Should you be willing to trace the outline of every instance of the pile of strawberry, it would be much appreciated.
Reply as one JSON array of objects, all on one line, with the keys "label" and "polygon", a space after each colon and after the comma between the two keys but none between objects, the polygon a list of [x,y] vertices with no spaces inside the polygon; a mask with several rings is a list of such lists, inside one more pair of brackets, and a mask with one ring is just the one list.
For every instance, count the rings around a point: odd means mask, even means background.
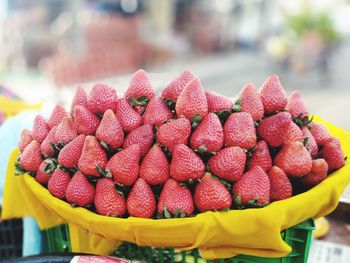
[{"label": "pile of strawberry", "polygon": [[344,165],[345,159],[338,139],[331,136],[324,125],[312,121],[300,92],[294,91],[288,98],[277,76],[273,75],[268,78],[258,91],[249,83],[242,90],[235,101],[213,92],[203,90],[200,80],[186,70],[165,87],[160,97],[156,96],[147,73],[140,69],[133,75],[124,97],[118,99],[115,88],[102,84],[95,84],[88,96],[82,88],[78,88],[69,113],[60,105],[56,106],[49,120],[37,115],[32,131],[24,130],[19,143],[20,155],[16,164],[17,174],[29,173],[54,196],[78,207],[86,207],[102,215],[120,217],[130,216],[148,218],[183,217],[206,211],[217,211],[247,207],[261,207],[271,202],[288,198],[321,182],[331,173]]}]

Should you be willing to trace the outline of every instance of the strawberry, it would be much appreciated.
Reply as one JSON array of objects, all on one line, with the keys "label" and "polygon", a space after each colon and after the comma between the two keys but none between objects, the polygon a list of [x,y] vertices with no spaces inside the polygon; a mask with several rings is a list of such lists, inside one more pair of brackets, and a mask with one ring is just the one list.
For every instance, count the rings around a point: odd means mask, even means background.
[{"label": "strawberry", "polygon": [[35,180],[41,184],[46,185],[48,182],[52,174],[56,168],[57,165],[53,158],[49,158],[43,161],[42,162],[36,174],[35,179]]},{"label": "strawberry", "polygon": [[253,153],[249,163],[249,169],[253,168],[253,167],[258,165],[259,166],[266,172],[270,169],[272,165],[272,161],[266,141],[260,140],[257,144],[254,152]]},{"label": "strawberry", "polygon": [[122,195],[118,193],[115,187],[113,180],[107,178],[103,178],[97,181],[96,190],[94,201],[95,206],[98,213],[102,215],[115,217],[119,217],[123,216],[126,212],[126,204],[125,199]]},{"label": "strawberry", "polygon": [[196,150],[203,150],[206,152],[214,152],[218,151],[222,148],[224,140],[223,128],[217,115],[213,113],[208,113],[210,114],[206,115],[202,121],[195,130],[192,134],[190,141],[191,147]]},{"label": "strawberry", "polygon": [[251,169],[247,171],[249,172],[244,173],[242,177],[233,185],[232,189],[235,199],[236,204],[239,206],[249,206],[264,205],[270,203],[270,183],[268,175],[265,172],[260,166],[255,166]]},{"label": "strawberry", "polygon": [[37,115],[34,121],[32,132],[32,138],[40,143],[44,142],[43,141],[46,137],[50,130],[50,129],[47,122],[46,121],[41,115]]},{"label": "strawberry", "polygon": [[104,112],[108,109],[112,109],[110,110],[115,111],[117,98],[116,90],[114,88],[107,85],[98,83],[99,84],[95,84],[90,92],[87,103],[87,108],[88,108],[90,112],[97,114],[104,114]]},{"label": "strawberry", "polygon": [[143,218],[152,218],[155,212],[156,208],[156,201],[152,190],[148,184],[140,177],[135,183],[132,188],[128,196],[126,204],[127,206],[127,210],[131,216]]},{"label": "strawberry", "polygon": [[232,113],[228,118],[224,126],[224,141],[226,146],[238,146],[244,149],[249,149],[253,148],[256,144],[257,137],[256,136],[256,131],[252,117],[249,113],[243,112],[239,112],[237,113]]},{"label": "strawberry", "polygon": [[325,159],[314,159],[316,160],[312,160],[312,167],[311,172],[307,175],[301,178],[300,181],[303,185],[310,186],[314,186],[322,182],[327,176],[328,168],[329,168],[327,162],[326,163]]},{"label": "strawberry", "polygon": [[74,109],[74,125],[76,130],[78,134],[93,135],[96,131],[100,123],[100,121],[98,117],[92,113],[86,108],[82,106],[76,106]]},{"label": "strawberry", "polygon": [[295,142],[283,145],[282,149],[279,151],[274,160],[275,165],[282,169],[288,176],[295,177],[301,177],[308,174],[311,170],[312,166],[312,160],[310,154],[301,142]]},{"label": "strawberry", "polygon": [[74,139],[62,148],[63,149],[59,152],[58,159],[59,164],[67,168],[73,168],[78,165],[78,162],[81,155],[85,139],[85,135],[81,134]]},{"label": "strawberry", "polygon": [[251,114],[254,121],[257,121],[263,118],[264,114],[264,107],[261,99],[253,83],[249,83],[245,85],[240,93],[240,107],[242,112],[246,112]]},{"label": "strawberry", "polygon": [[307,137],[307,143],[306,141],[305,147],[309,150],[311,155],[313,158],[317,156],[318,154],[318,147],[316,142],[308,127],[305,126],[303,127],[302,128],[303,135],[306,139]]},{"label": "strawberry", "polygon": [[271,146],[273,147],[277,147],[283,144],[287,135],[288,134],[291,123],[292,123],[290,114],[286,112],[282,112],[275,115],[265,118],[260,124],[257,129],[258,135],[264,140]]},{"label": "strawberry", "polygon": [[78,167],[81,172],[87,175],[96,176],[100,176],[99,170],[104,170],[106,166],[107,162],[107,156],[105,152],[100,145],[96,137],[92,136],[86,136],[81,154],[81,155],[78,162]]},{"label": "strawberry", "polygon": [[77,171],[72,178],[69,183],[65,194],[66,198],[67,201],[74,206],[83,207],[87,206],[93,203],[94,200],[95,190],[94,186],[90,184],[90,183],[84,175],[79,171]]},{"label": "strawberry", "polygon": [[173,114],[168,108],[162,99],[157,97],[153,97],[149,102],[145,111],[143,115],[143,120],[144,124],[149,124],[153,125],[160,126],[167,121],[172,118],[173,118]]},{"label": "strawberry", "polygon": [[165,184],[160,195],[157,208],[158,213],[162,213],[167,211],[173,214],[180,214],[188,216],[191,216],[194,210],[194,206],[193,199],[191,193],[188,188],[182,186],[176,181],[170,178]]},{"label": "strawberry", "polygon": [[107,169],[117,183],[129,186],[133,185],[138,177],[139,171],[139,165],[141,148],[138,144],[134,144],[112,156],[112,158],[108,161],[107,165]]},{"label": "strawberry", "polygon": [[137,106],[139,105],[133,107],[136,113],[140,115],[140,116],[144,113],[145,109],[145,107],[143,106]]},{"label": "strawberry", "polygon": [[195,205],[200,212],[209,211],[213,210],[218,211],[231,208],[232,202],[232,198],[228,190],[223,183],[220,182],[217,178],[213,178],[210,173],[206,173],[203,177],[200,183],[196,186],[194,194],[194,201]]},{"label": "strawberry", "polygon": [[243,174],[246,162],[246,155],[243,149],[236,147],[228,147],[221,150],[215,155],[209,159],[208,164],[211,172],[217,176],[230,182],[238,180]]},{"label": "strawberry", "polygon": [[73,115],[75,106],[80,106],[87,107],[87,95],[85,91],[82,87],[78,87],[77,89],[71,105],[71,112]]},{"label": "strawberry", "polygon": [[206,91],[205,94],[207,99],[208,105],[208,111],[211,112],[217,113],[223,111],[231,111],[233,107],[233,102],[229,98],[219,94],[215,92],[210,91]]},{"label": "strawberry", "polygon": [[130,145],[137,144],[140,146],[140,151],[141,157],[145,156],[151,147],[153,143],[153,128],[150,124],[146,124],[146,125],[141,126],[130,132],[127,136],[124,141],[123,148],[128,148]]},{"label": "strawberry", "polygon": [[105,111],[105,112],[99,126],[98,127],[96,131],[96,138],[102,143],[107,145],[112,149],[116,149],[121,147],[123,143],[124,139],[124,133],[121,125],[112,110],[109,109]]},{"label": "strawberry", "polygon": [[268,171],[268,175],[270,182],[270,200],[272,201],[276,201],[286,199],[292,197],[292,186],[287,176],[283,170],[276,166],[272,166],[270,170]]},{"label": "strawberry", "polygon": [[184,70],[178,77],[173,80],[163,89],[161,97],[171,101],[177,101],[178,98],[180,94],[188,82],[189,83],[194,77],[194,76],[190,71]]},{"label": "strawberry", "polygon": [[44,140],[41,144],[40,148],[41,150],[41,154],[45,157],[49,157],[54,155],[54,151],[52,145],[54,145],[56,140],[55,139],[55,135],[57,127],[58,126],[54,126],[49,132],[45,139]]},{"label": "strawberry", "polygon": [[295,141],[297,141],[302,142],[304,138],[304,135],[302,131],[299,127],[298,125],[293,122],[291,122],[286,136],[284,142],[286,144],[291,143]]},{"label": "strawberry", "polygon": [[208,105],[206,97],[200,81],[198,78],[195,78],[189,82],[182,91],[177,100],[175,108],[177,116],[179,117],[183,116],[192,121],[198,122],[204,118],[208,113]]},{"label": "strawberry", "polygon": [[180,181],[185,181],[193,179],[197,179],[201,178],[205,170],[205,166],[203,162],[190,148],[183,144],[177,144],[174,149],[172,159],[170,166],[170,176],[176,180],[182,182]]},{"label": "strawberry", "polygon": [[271,113],[277,111],[283,111],[287,105],[287,97],[286,93],[281,84],[278,76],[276,75],[272,75],[268,77],[268,78],[261,87],[258,92],[260,93],[260,97],[261,99],[266,113]]},{"label": "strawberry", "polygon": [[140,166],[140,177],[144,179],[148,184],[153,185],[157,185],[165,183],[169,177],[169,164],[167,159],[165,155],[161,149],[156,143],[153,146],[146,155],[143,160]]},{"label": "strawberry", "polygon": [[311,130],[310,128],[311,133],[315,140],[318,145],[323,145],[329,140],[332,138],[331,134],[329,133],[327,129],[323,124],[314,122],[312,124]]},{"label": "strawberry", "polygon": [[27,145],[20,157],[19,163],[22,168],[27,172],[36,172],[39,168],[43,160],[41,154],[40,149],[40,145],[37,141],[33,140],[30,144]]},{"label": "strawberry", "polygon": [[20,140],[18,145],[18,149],[19,148],[21,152],[23,152],[27,145],[33,140],[31,131],[27,130],[29,129],[24,129],[21,134]]},{"label": "strawberry", "polygon": [[157,139],[158,142],[169,149],[170,152],[172,152],[175,145],[182,143],[183,144],[187,144],[191,133],[191,125],[189,120],[185,118],[180,118],[178,119],[169,121],[161,126],[159,128],[156,135]]},{"label": "strawberry", "polygon": [[308,112],[308,110],[300,92],[301,91],[293,91],[290,95],[288,99],[288,103],[286,107],[286,110],[291,114],[292,118],[296,120],[298,118],[303,119],[309,115]]},{"label": "strawberry", "polygon": [[148,101],[154,97],[154,91],[151,84],[150,79],[147,73],[142,68],[134,73],[131,79],[128,87],[124,95],[126,99],[130,102],[132,106],[141,106],[147,104]]},{"label": "strawberry", "polygon": [[344,166],[345,162],[344,158],[344,154],[341,147],[340,141],[336,138],[333,138],[329,140],[323,145],[322,154],[323,158],[325,159],[328,164],[329,168],[329,170],[336,170]]},{"label": "strawberry", "polygon": [[64,108],[60,105],[56,105],[54,109],[48,122],[49,128],[52,129],[53,127],[58,125],[63,119],[65,117],[69,116],[69,115]]},{"label": "strawberry", "polygon": [[60,169],[56,169],[53,173],[48,182],[48,189],[51,194],[56,197],[60,199],[64,199],[67,188],[71,178],[68,172],[64,172]]},{"label": "strawberry", "polygon": [[78,136],[78,135],[74,128],[74,123],[72,118],[70,117],[65,117],[57,127],[55,134],[55,140],[56,144],[60,143],[65,145],[66,144]]},{"label": "strawberry", "polygon": [[118,99],[116,107],[116,115],[122,127],[125,132],[129,132],[133,130],[142,125],[142,118],[131,106],[125,98],[120,98],[122,99]]}]

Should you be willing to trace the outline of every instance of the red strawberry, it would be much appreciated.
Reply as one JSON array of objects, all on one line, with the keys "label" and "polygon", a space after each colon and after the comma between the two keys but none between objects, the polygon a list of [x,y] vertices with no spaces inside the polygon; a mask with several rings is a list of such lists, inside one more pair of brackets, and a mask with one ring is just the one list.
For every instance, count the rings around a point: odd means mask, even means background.
[{"label": "red strawberry", "polygon": [[34,121],[32,133],[32,138],[40,143],[44,142],[43,141],[46,137],[49,132],[50,129],[47,122],[46,121],[41,115],[37,115]]},{"label": "red strawberry", "polygon": [[268,204],[270,201],[270,183],[268,175],[265,172],[260,166],[255,166],[247,172],[243,174],[243,176],[233,185],[232,190],[235,197],[235,201],[239,206],[243,205],[244,206],[252,204],[253,205],[257,205]]},{"label": "red strawberry", "polygon": [[183,144],[187,144],[191,133],[191,125],[189,120],[185,118],[178,118],[180,119],[173,120],[164,124],[160,126],[157,132],[157,141],[164,146],[168,148],[170,152],[172,152],[175,145],[182,143]]},{"label": "red strawberry", "polygon": [[293,118],[293,119],[297,119],[298,117],[302,119],[308,116],[308,110],[300,92],[298,91],[293,91],[289,97],[288,99],[288,103],[286,108],[289,112]]},{"label": "red strawberry", "polygon": [[78,87],[77,89],[71,105],[71,113],[74,113],[74,110],[75,106],[80,106],[87,107],[87,95],[85,91],[82,87]]},{"label": "red strawberry", "polygon": [[107,85],[98,83],[99,84],[95,84],[90,92],[87,103],[87,108],[93,113],[97,113],[102,115],[108,109],[112,109],[110,110],[115,111],[117,98],[116,90],[114,88]]},{"label": "red strawberry", "polygon": [[78,134],[93,135],[96,131],[100,123],[100,121],[98,117],[92,113],[86,108],[82,106],[76,106],[74,109],[74,125],[76,130]]},{"label": "red strawberry", "polygon": [[276,201],[286,199],[292,196],[292,186],[287,176],[283,170],[276,166],[274,166],[268,171],[268,175],[270,180],[270,188],[271,186],[270,193],[270,197],[271,201]]},{"label": "red strawberry", "polygon": [[65,145],[66,144],[78,136],[78,135],[74,128],[74,123],[72,118],[70,117],[65,117],[57,127],[55,134],[55,140],[56,144],[60,143]]},{"label": "red strawberry", "polygon": [[116,109],[116,115],[122,127],[125,132],[129,132],[133,130],[142,125],[142,118],[131,106],[125,98],[120,98],[122,99],[118,99]]},{"label": "red strawberry", "polygon": [[300,182],[305,185],[308,186],[314,186],[318,184],[324,180],[327,176],[328,168],[329,168],[327,162],[323,159],[314,159],[316,160],[312,160],[312,168],[310,174],[307,175],[300,179]]},{"label": "red strawberry", "polygon": [[141,116],[144,112],[145,111],[145,107],[143,106],[135,106],[133,107],[135,111],[136,112]]},{"label": "red strawberry", "polygon": [[122,195],[118,193],[115,187],[113,180],[107,178],[103,178],[97,181],[96,190],[94,201],[95,206],[98,213],[102,215],[116,217],[120,217],[124,215],[126,211],[126,204],[125,199]]},{"label": "red strawberry", "polygon": [[148,184],[140,177],[135,183],[132,188],[128,196],[126,204],[127,206],[127,210],[131,216],[143,218],[150,218],[154,215],[156,208],[156,201],[152,190]]},{"label": "red strawberry", "polygon": [[27,145],[20,157],[19,163],[23,168],[25,171],[30,172],[36,172],[39,168],[43,160],[41,156],[40,149],[40,145],[37,141],[33,140],[30,144]]},{"label": "red strawberry", "polygon": [[78,162],[78,167],[81,172],[87,175],[96,176],[100,176],[99,170],[100,168],[103,170],[105,169],[107,162],[107,156],[105,152],[100,145],[96,137],[92,136],[86,136],[81,154],[81,155]]},{"label": "red strawberry", "polygon": [[221,178],[231,182],[238,180],[243,174],[246,162],[246,155],[243,149],[236,147],[228,147],[221,150],[215,155],[209,159],[208,164],[211,172]]},{"label": "red strawberry", "polygon": [[172,159],[170,166],[170,176],[176,180],[182,182],[180,181],[185,181],[193,179],[197,179],[201,178],[205,170],[205,166],[203,162],[190,148],[183,144],[177,144],[174,149]]},{"label": "red strawberry", "polygon": [[72,178],[69,183],[65,194],[66,198],[67,201],[74,206],[83,207],[87,206],[93,203],[94,200],[95,190],[94,186],[90,184],[90,183],[84,175],[79,171],[77,171]]},{"label": "red strawberry", "polygon": [[71,179],[70,174],[59,169],[56,169],[53,173],[48,182],[48,189],[51,194],[56,197],[60,199],[64,199],[65,198],[65,194],[69,183]]},{"label": "red strawberry", "polygon": [[169,83],[164,89],[161,96],[162,97],[169,100],[173,101],[177,101],[178,98],[180,94],[188,82],[190,82],[194,77],[192,73],[188,71],[183,71],[180,75]]},{"label": "red strawberry", "polygon": [[264,107],[261,99],[253,83],[249,83],[245,85],[240,93],[241,103],[240,101],[241,106],[241,110],[242,112],[246,112],[251,114],[254,121],[257,121],[263,118],[264,114]]},{"label": "red strawberry", "polygon": [[58,126],[54,126],[50,131],[45,139],[41,144],[40,148],[41,150],[41,154],[45,157],[49,157],[54,155],[54,151],[52,147],[52,145],[54,145],[56,141],[55,140],[55,135],[57,127]]},{"label": "red strawberry", "polygon": [[254,151],[249,163],[249,169],[253,168],[253,167],[258,165],[259,166],[266,172],[271,168],[272,164],[272,162],[268,147],[265,141],[261,140],[257,143],[256,147],[255,151]]},{"label": "red strawberry", "polygon": [[143,115],[143,120],[144,124],[149,124],[159,126],[161,125],[170,119],[173,118],[173,114],[168,108],[164,102],[161,98],[155,97],[150,100],[145,111]]},{"label": "red strawberry", "polygon": [[304,126],[302,129],[303,135],[305,138],[308,138],[306,143],[305,146],[310,152],[310,153],[313,158],[317,156],[318,154],[318,147],[316,142],[308,127]]},{"label": "red strawberry", "polygon": [[27,130],[29,129],[24,129],[21,134],[20,140],[18,146],[21,152],[23,152],[27,145],[33,140],[31,131]]},{"label": "red strawberry", "polygon": [[288,175],[294,177],[301,177],[308,174],[311,170],[312,166],[312,160],[310,154],[301,142],[294,142],[290,144],[285,144],[276,156],[274,160],[275,165],[279,167]]},{"label": "red strawberry", "polygon": [[67,168],[73,168],[73,167],[78,165],[78,162],[81,155],[85,139],[85,135],[81,134],[74,139],[66,145],[63,148],[59,153],[58,158],[58,162],[63,166]]},{"label": "red strawberry", "polygon": [[41,184],[46,185],[48,182],[52,174],[56,168],[56,164],[55,161],[51,158],[50,158],[43,161],[42,162],[37,172],[35,177],[36,181],[40,183]]},{"label": "red strawberry", "polygon": [[124,185],[129,186],[133,185],[138,177],[139,171],[140,152],[141,150],[139,144],[133,144],[127,148],[117,153],[108,161],[107,165],[107,169],[111,174],[116,182]]},{"label": "red strawberry", "polygon": [[151,125],[147,124],[142,126],[141,126],[130,132],[127,136],[124,141],[123,148],[128,148],[130,145],[137,144],[140,146],[140,150],[141,158],[147,154],[153,143],[153,128]]},{"label": "red strawberry", "polygon": [[54,109],[48,122],[48,124],[51,130],[54,126],[56,126],[62,121],[64,117],[69,116],[69,115],[64,108],[60,105],[56,105]]},{"label": "red strawberry", "polygon": [[278,76],[276,75],[270,75],[259,90],[261,99],[264,106],[264,108],[265,112],[270,113],[277,111],[283,111],[287,105],[287,97],[286,93],[281,84]]},{"label": "red strawberry", "polygon": [[218,211],[231,208],[232,202],[232,198],[227,188],[217,179],[212,177],[210,173],[206,173],[203,177],[200,183],[196,186],[194,194],[194,201],[195,205],[200,212],[209,211],[213,210]]},{"label": "red strawberry", "polygon": [[155,185],[164,184],[168,180],[169,176],[169,164],[167,159],[165,155],[161,149],[156,143],[153,146],[146,155],[143,160],[140,166],[140,177],[144,179],[147,183],[151,185]]},{"label": "red strawberry", "polygon": [[295,141],[303,142],[304,137],[302,130],[298,127],[300,126],[297,125],[293,122],[291,122],[286,136],[284,142],[286,144],[291,143]]},{"label": "red strawberry", "polygon": [[123,143],[124,139],[124,133],[121,125],[112,110],[108,109],[104,114],[99,126],[98,127],[96,131],[96,138],[102,143],[106,144],[113,149],[116,149],[121,147]]},{"label": "red strawberry", "polygon": [[207,100],[208,104],[208,108],[209,112],[213,112],[215,113],[220,112],[224,110],[229,111],[231,111],[233,107],[233,101],[228,98],[224,96],[214,92],[210,91],[206,91],[205,93]]},{"label": "red strawberry", "polygon": [[200,119],[199,120],[203,119],[208,113],[208,105],[206,97],[200,81],[197,77],[188,83],[182,91],[177,100],[175,108],[177,116],[179,117],[183,116],[190,120],[195,117]]},{"label": "red strawberry", "polygon": [[328,164],[329,168],[329,170],[336,170],[344,166],[345,162],[344,158],[344,154],[341,147],[340,141],[336,138],[332,138],[323,145],[322,154],[323,158],[325,159]]},{"label": "red strawberry", "polygon": [[249,113],[243,112],[237,112],[239,113],[234,113],[229,116],[224,126],[224,138],[225,145],[230,146],[238,146],[247,150],[253,148],[256,144],[256,131],[252,117]]},{"label": "red strawberry", "polygon": [[194,210],[194,205],[192,196],[190,191],[186,187],[182,187],[179,183],[174,180],[170,178],[165,184],[160,195],[157,209],[158,213],[163,213],[165,210],[173,214],[184,212],[187,216],[191,216]]},{"label": "red strawberry", "polygon": [[287,135],[288,134],[291,123],[292,123],[290,114],[286,112],[282,112],[264,119],[260,124],[257,129],[258,135],[264,140],[271,146],[273,147],[277,147],[283,144]]},{"label": "red strawberry", "polygon": [[194,149],[204,150],[206,152],[214,152],[218,151],[222,148],[224,140],[223,128],[217,115],[213,113],[208,113],[210,114],[206,115],[202,121],[195,130],[192,134],[190,141],[191,147]]},{"label": "red strawberry", "polygon": [[154,96],[154,91],[152,87],[150,79],[147,73],[142,68],[134,73],[131,79],[128,87],[124,95],[127,100],[134,106],[139,105],[143,105],[147,103],[150,98],[151,100]]},{"label": "red strawberry", "polygon": [[312,123],[312,127],[310,130],[317,144],[320,146],[320,145],[324,145],[326,142],[332,138],[331,134],[329,133],[327,129],[323,124],[314,122]]}]

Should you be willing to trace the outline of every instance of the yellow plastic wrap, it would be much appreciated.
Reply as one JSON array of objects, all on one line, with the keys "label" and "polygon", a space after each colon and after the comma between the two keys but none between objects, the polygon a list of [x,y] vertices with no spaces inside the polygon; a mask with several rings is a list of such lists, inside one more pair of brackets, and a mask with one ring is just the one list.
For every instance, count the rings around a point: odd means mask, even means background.
[{"label": "yellow plastic wrap", "polygon": [[[73,252],[82,252],[106,255],[113,251],[120,241],[128,241],[140,245],[173,247],[179,249],[185,249],[200,248],[202,256],[208,259],[229,257],[239,254],[243,254],[267,257],[281,257],[291,252],[291,248],[281,239],[280,231],[310,218],[317,218],[328,214],[334,210],[342,193],[350,180],[350,164],[348,163],[314,188],[304,193],[282,201],[275,202],[264,208],[257,209],[235,210],[227,212],[206,212],[191,218],[158,220],[136,218],[130,217],[126,219],[112,218],[98,215],[84,208],[72,208],[69,204],[54,197],[43,187],[27,174],[23,176],[14,176],[14,163],[19,152],[15,150],[11,156],[6,177],[2,219],[7,219],[25,216],[34,216],[42,230],[63,223],[70,223],[70,234]],[[322,122],[326,124],[331,133],[340,139],[346,156],[350,156],[350,134],[328,123]]]},{"label": "yellow plastic wrap", "polygon": [[7,98],[7,97],[0,95],[0,111],[4,112],[6,117],[9,117],[17,114],[22,111],[27,110],[37,110],[41,108],[42,106],[42,104],[41,103],[33,104],[26,103],[20,100],[10,99]]}]

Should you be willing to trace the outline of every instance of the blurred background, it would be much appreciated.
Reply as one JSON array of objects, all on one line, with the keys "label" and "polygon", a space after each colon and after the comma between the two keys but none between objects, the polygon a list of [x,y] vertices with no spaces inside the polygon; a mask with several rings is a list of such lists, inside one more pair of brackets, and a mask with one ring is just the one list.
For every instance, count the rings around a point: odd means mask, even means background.
[{"label": "blurred background", "polygon": [[[119,96],[125,90],[131,74],[141,67],[149,72],[155,89],[161,89],[184,69],[190,70],[201,79],[205,89],[216,91],[233,98],[246,82],[253,82],[258,88],[271,73],[278,73],[287,92],[297,89],[301,90],[311,113],[317,114],[338,126],[350,131],[350,19],[350,0],[305,0],[293,1],[271,0],[161,0],[31,0],[0,0],[0,95],[13,99],[21,99],[29,107],[44,102],[44,109],[50,109],[58,102],[68,105],[78,85],[89,89],[96,82],[103,82],[116,86]],[[331,232],[325,239],[340,244],[350,244],[350,211],[348,207],[338,213],[342,216],[333,218]],[[0,100],[0,124],[6,116],[1,111],[5,106]],[[349,189],[342,199],[343,203],[350,203]]]}]

